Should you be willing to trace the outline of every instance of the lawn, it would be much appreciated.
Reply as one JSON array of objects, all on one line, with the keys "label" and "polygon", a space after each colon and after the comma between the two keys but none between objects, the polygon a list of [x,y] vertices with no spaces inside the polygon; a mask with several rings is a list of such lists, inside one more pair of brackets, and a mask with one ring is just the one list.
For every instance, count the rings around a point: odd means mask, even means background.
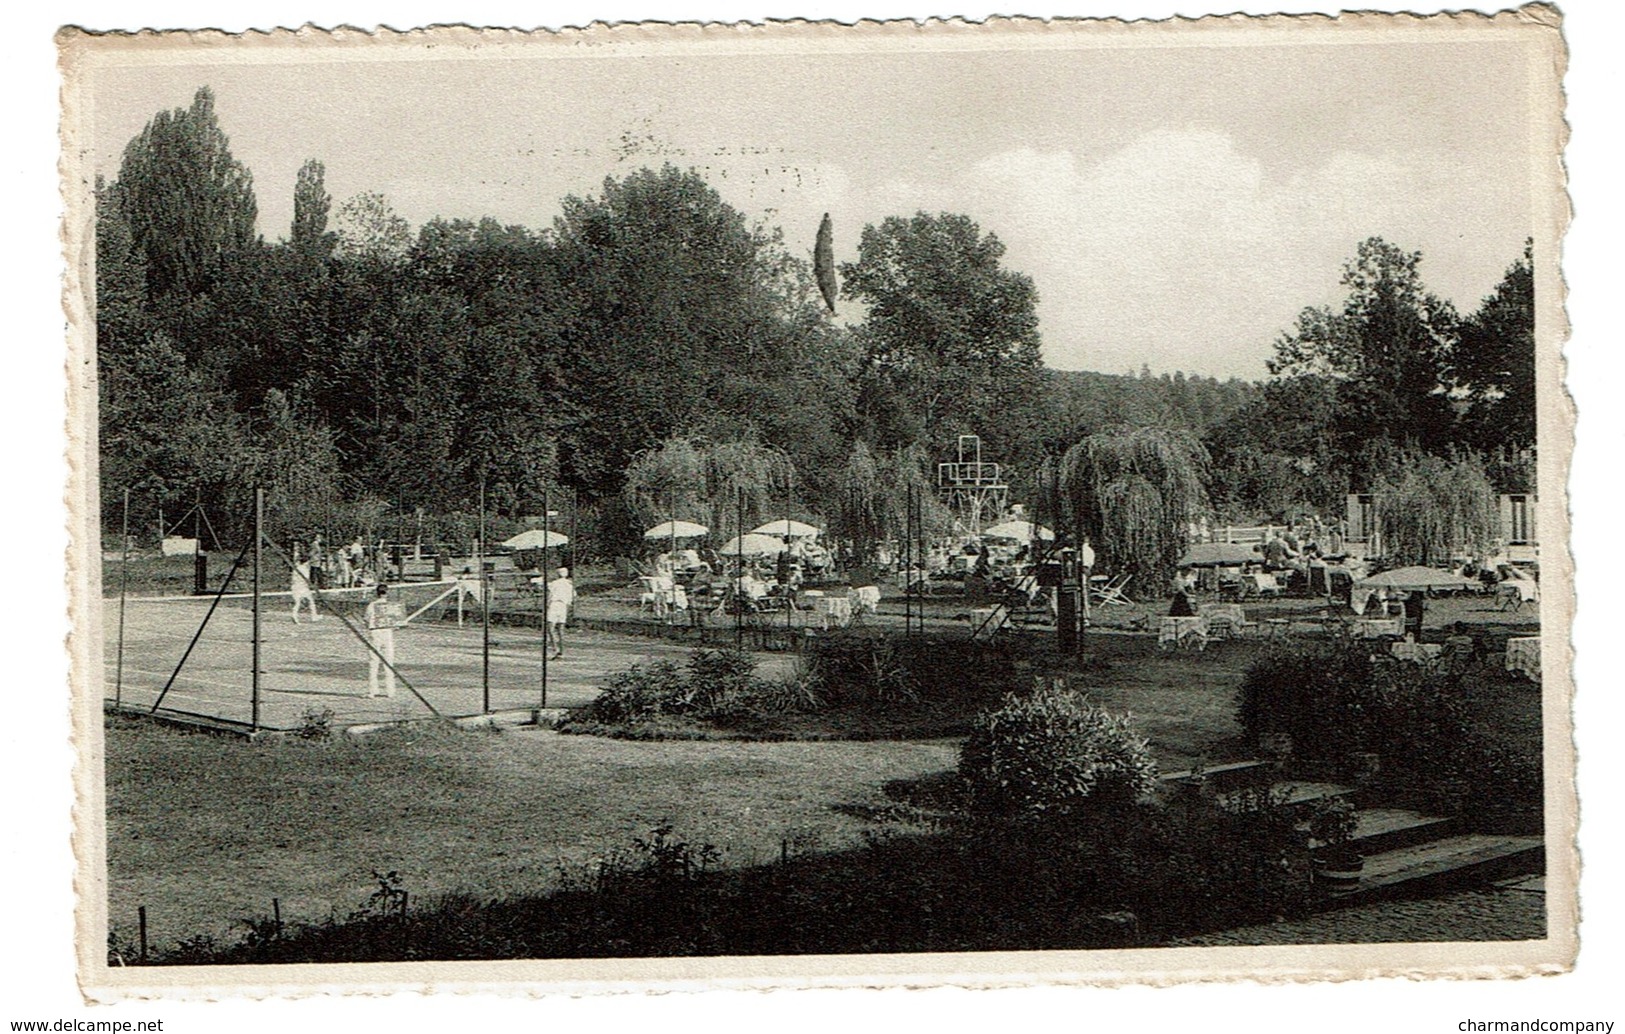
[{"label": "lawn", "polygon": [[285,918],[315,921],[358,908],[374,884],[371,873],[395,870],[414,897],[467,889],[481,898],[544,890],[557,879],[559,864],[578,864],[629,844],[665,821],[682,837],[717,844],[729,865],[749,865],[777,857],[787,837],[798,851],[845,848],[861,842],[887,804],[884,785],[953,767],[953,743],[767,743],[631,742],[536,731],[470,732],[421,727],[357,741],[241,741],[184,733],[140,722],[110,721],[106,733],[110,925],[125,944],[135,938],[137,906],[147,905],[152,941],[167,946],[196,933],[234,939],[236,921],[268,915],[277,897]]}]

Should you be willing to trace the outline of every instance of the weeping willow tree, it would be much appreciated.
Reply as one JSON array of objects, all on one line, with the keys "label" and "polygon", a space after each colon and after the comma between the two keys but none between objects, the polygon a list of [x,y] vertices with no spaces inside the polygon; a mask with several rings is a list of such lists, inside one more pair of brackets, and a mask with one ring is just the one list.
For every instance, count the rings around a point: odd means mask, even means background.
[{"label": "weeping willow tree", "polygon": [[885,537],[887,524],[886,485],[874,454],[863,441],[858,440],[840,472],[837,485],[835,532],[853,542],[858,557],[866,563],[875,543]]},{"label": "weeping willow tree", "polygon": [[[634,455],[628,467],[624,496],[628,508],[645,529],[670,518],[704,523],[715,537],[728,538],[772,518],[782,517],[794,483],[795,469],[784,451],[752,441],[712,442],[702,438],[676,437]],[[744,503],[744,528],[739,527],[739,500],[742,492]]]},{"label": "weeping willow tree", "polygon": [[1415,452],[1405,454],[1373,488],[1384,557],[1398,565],[1441,563],[1463,553],[1478,555],[1486,551],[1499,532],[1498,498],[1480,459],[1471,456],[1452,460]]},{"label": "weeping willow tree", "polygon": [[1059,481],[1063,507],[1075,529],[1092,537],[1098,568],[1117,574],[1128,574],[1142,592],[1165,586],[1188,545],[1189,523],[1208,507],[1204,481],[1209,463],[1208,453],[1194,434],[1178,429],[1148,427],[1115,429],[1088,436],[1065,453],[1060,462]]},{"label": "weeping willow tree", "polygon": [[888,539],[902,540],[908,531],[907,507],[911,489],[918,506],[916,536],[921,539],[939,538],[951,529],[952,516],[936,496],[925,473],[925,453],[917,445],[878,458],[861,440],[856,442],[838,478],[835,532],[853,541],[859,558],[867,562],[877,542]]}]

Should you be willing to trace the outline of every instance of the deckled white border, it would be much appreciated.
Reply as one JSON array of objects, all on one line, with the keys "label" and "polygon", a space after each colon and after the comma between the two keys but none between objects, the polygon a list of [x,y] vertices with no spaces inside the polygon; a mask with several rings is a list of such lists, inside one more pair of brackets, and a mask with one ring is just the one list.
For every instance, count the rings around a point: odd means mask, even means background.
[{"label": "deckled white border", "polygon": [[[1251,978],[1291,979],[1366,976],[1378,974],[1484,976],[1559,970],[1574,950],[1571,936],[1535,945],[1328,946],[1242,949],[1162,949],[1134,952],[733,960],[637,960],[612,964],[536,963],[395,966],[226,968],[214,971],[105,971],[99,939],[81,938],[87,988],[108,977],[102,992],[111,996],[134,994],[215,993],[228,987],[249,994],[331,988],[510,988],[544,978],[552,989],[573,993],[659,986],[785,986],[805,983],[914,986],[939,983],[985,986],[1052,980],[1100,982]],[[605,45],[668,49],[712,46],[707,40],[722,32],[730,49],[762,39],[813,47],[837,33],[844,47],[853,32],[865,33],[886,46],[928,38],[934,47],[986,46],[988,26],[951,23],[866,25],[849,30],[827,25],[775,24],[760,28],[679,26],[595,26],[581,35],[606,39]],[[1554,266],[1540,262],[1541,335],[1542,527],[1549,532],[1567,526],[1558,485],[1567,451],[1569,415],[1557,351],[1562,322]],[[1025,46],[1070,45],[1057,35],[1088,31],[1092,41],[1114,46],[1146,45],[1143,26],[1115,24],[1085,26],[994,20],[1001,37],[1017,33]],[[1441,30],[1463,33],[1481,32],[1483,20],[1468,16],[1425,20],[1370,15],[1340,20],[1306,19],[1347,38]],[[1573,916],[1561,907],[1565,883],[1572,888],[1573,855],[1556,821],[1549,835],[1549,905],[1554,933],[1573,930]],[[1567,721],[1566,663],[1555,663],[1549,636],[1547,685],[1549,723],[1556,705],[1564,717],[1556,736],[1549,736],[1547,765],[1555,771],[1572,769]],[[196,61],[199,49],[232,61],[247,48],[275,47],[279,34],[237,41],[209,33],[190,38],[187,59]],[[422,36],[386,34],[375,42],[353,31],[332,39],[308,32],[300,34],[302,46],[322,50],[351,41],[412,46]],[[1551,176],[1551,234],[1537,233],[1537,254],[1556,255],[1557,230],[1567,215],[1557,177]],[[515,45],[515,34],[436,29],[439,42],[475,40],[495,50]],[[1160,31],[1234,33],[1239,20],[1208,19],[1198,23],[1155,27]],[[1272,33],[1301,31],[1305,20],[1246,21],[1244,28]],[[1549,813],[1572,817],[1570,787],[1553,785]],[[81,786],[83,812],[100,814],[100,778]],[[76,570],[80,601],[100,596],[88,582],[99,570]],[[1562,627],[1553,609],[1568,604],[1562,593],[1548,593],[1547,628]],[[152,985],[124,982],[132,975],[187,977]],[[1543,573],[1549,583],[1564,559],[1547,550]],[[159,41],[103,39],[109,49]],[[1554,52],[1548,65],[1551,76],[1560,76],[1562,58]],[[74,363],[83,400],[87,365]],[[97,720],[80,735],[99,740]],[[102,898],[93,876],[85,889]],[[77,496],[93,507],[93,493]],[[82,234],[88,223],[69,221]],[[100,672],[98,662],[80,669]],[[69,268],[86,274],[80,261]]]}]

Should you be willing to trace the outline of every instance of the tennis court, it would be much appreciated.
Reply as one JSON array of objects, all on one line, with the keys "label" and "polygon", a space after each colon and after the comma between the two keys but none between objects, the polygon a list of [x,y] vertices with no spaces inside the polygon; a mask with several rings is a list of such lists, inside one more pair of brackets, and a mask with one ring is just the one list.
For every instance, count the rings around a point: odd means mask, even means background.
[{"label": "tennis court", "polygon": [[[321,620],[292,622],[290,593],[261,594],[259,728],[271,730],[298,729],[308,716],[330,710],[340,726],[428,717],[435,712],[451,717],[543,707],[544,669],[542,629],[493,625],[490,631],[488,703],[484,676],[486,652],[478,605],[465,599],[460,626],[456,593],[430,603],[449,583],[396,587],[391,596],[404,599],[408,613],[428,608],[395,633],[395,667],[399,675],[394,698],[368,698],[370,651],[355,632],[369,590],[324,591]],[[253,646],[252,597],[226,596],[213,608],[212,597],[129,599],[124,604],[121,660],[119,599],[104,599],[105,697],[126,707],[151,708],[162,694],[161,711],[248,725],[253,717],[251,678]],[[596,695],[605,675],[654,659],[685,660],[689,649],[643,638],[574,630],[568,633],[563,657],[545,661],[545,707],[582,706]]]}]

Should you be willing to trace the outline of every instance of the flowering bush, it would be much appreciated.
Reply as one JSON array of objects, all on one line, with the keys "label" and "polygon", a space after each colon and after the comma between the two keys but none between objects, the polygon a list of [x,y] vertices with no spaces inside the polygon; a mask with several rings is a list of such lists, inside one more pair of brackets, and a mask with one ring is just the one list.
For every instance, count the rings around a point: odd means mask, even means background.
[{"label": "flowering bush", "polygon": [[1000,707],[977,717],[960,753],[959,773],[966,782],[970,801],[977,810],[999,814],[1026,812],[1071,812],[1086,804],[1131,804],[1153,793],[1158,773],[1146,740],[1133,732],[1129,718],[1112,715],[1078,695],[1050,686],[1025,697],[1008,696]]}]

